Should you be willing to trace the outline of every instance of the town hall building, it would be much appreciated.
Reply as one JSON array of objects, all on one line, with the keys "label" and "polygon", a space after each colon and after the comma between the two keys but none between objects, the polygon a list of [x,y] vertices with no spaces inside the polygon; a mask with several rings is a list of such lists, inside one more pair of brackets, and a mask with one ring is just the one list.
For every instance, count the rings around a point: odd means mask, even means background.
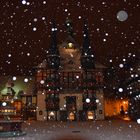
[{"label": "town hall building", "polygon": [[57,29],[54,22],[52,24],[51,43],[46,55],[46,59],[42,63],[36,67],[36,84],[37,106],[37,120],[67,121],[68,120],[77,121],[77,120],[81,121],[88,120],[100,120],[104,119],[104,103],[103,80],[103,72],[105,68],[104,66],[100,64],[95,61],[93,49],[90,45],[90,40],[88,32],[88,28],[86,23],[84,23],[83,36],[83,44],[81,48],[74,38],[73,31],[72,22],[69,20],[66,21],[67,36],[65,40],[61,44],[57,45],[57,38],[56,33]]},{"label": "town hall building", "polygon": [[[80,46],[76,40],[73,31],[72,23],[70,20],[66,20],[66,27],[67,35],[60,45],[57,42],[57,38],[56,34],[57,30],[55,23],[56,22],[52,22],[51,35],[51,40],[47,47],[46,52],[46,57],[44,61],[33,69],[35,70],[34,76],[30,77],[18,76],[10,77],[12,76],[6,76],[0,77],[0,118],[2,118],[3,112],[15,112],[13,117],[18,118],[25,120],[50,121],[80,121],[97,120],[101,120],[114,117],[120,118],[121,113],[120,110],[122,108],[127,115],[130,107],[129,102],[130,102],[129,98],[123,99],[116,99],[114,95],[114,97],[106,96],[111,94],[108,90],[105,94],[104,90],[105,84],[104,79],[106,67],[96,61],[95,58],[92,46],[90,46],[90,41],[88,27],[86,22],[84,23],[83,34],[83,44]],[[9,105],[5,102],[12,98],[11,104],[14,108],[9,109]]]}]

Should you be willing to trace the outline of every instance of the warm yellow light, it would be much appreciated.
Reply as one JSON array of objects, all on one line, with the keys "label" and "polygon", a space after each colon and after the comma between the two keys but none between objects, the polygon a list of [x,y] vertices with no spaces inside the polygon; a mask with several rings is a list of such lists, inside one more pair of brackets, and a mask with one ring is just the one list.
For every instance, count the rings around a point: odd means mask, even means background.
[{"label": "warm yellow light", "polygon": [[12,103],[14,103],[13,99],[11,102]]},{"label": "warm yellow light", "polygon": [[88,114],[88,118],[89,120],[93,120],[94,119],[93,112],[89,111]]},{"label": "warm yellow light", "polygon": [[75,118],[74,113],[72,111],[69,115],[69,120],[74,120]]},{"label": "warm yellow light", "polygon": [[88,119],[91,120],[93,119],[93,116],[88,116]]},{"label": "warm yellow light", "polygon": [[68,48],[73,48],[73,43],[68,43]]},{"label": "warm yellow light", "polygon": [[48,115],[53,116],[55,115],[54,112],[49,112],[51,113]]},{"label": "warm yellow light", "polygon": [[124,101],[123,104],[126,104],[126,101]]}]

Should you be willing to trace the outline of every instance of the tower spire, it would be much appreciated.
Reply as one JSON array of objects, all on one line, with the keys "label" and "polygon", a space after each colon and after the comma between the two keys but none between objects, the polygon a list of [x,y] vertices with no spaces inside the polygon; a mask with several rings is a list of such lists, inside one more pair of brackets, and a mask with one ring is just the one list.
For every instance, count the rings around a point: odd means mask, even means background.
[{"label": "tower spire", "polygon": [[82,53],[86,52],[88,49],[89,47],[90,49],[90,42],[88,30],[87,24],[85,20],[84,21],[84,26],[83,33],[84,31],[83,38],[83,48]]},{"label": "tower spire", "polygon": [[67,19],[65,23],[68,35],[69,35],[73,37],[73,28],[72,21],[69,19]]},{"label": "tower spire", "polygon": [[51,44],[49,45],[51,45],[49,50],[48,53],[51,54],[55,54],[56,55],[57,54],[58,56],[59,52],[57,46],[57,37],[56,36],[57,28],[54,20],[52,20],[52,24],[51,33]]},{"label": "tower spire", "polygon": [[84,31],[83,38],[83,45],[81,59],[81,64],[83,69],[93,69],[95,67],[94,64],[94,54],[91,48],[90,44],[90,40],[88,31],[88,27],[86,22],[84,19],[84,26],[83,33]]},{"label": "tower spire", "polygon": [[60,64],[60,58],[59,51],[57,45],[57,38],[56,34],[57,28],[54,20],[52,20],[51,36],[51,41],[49,50],[47,52],[47,63],[49,67],[49,68],[54,69],[58,69]]}]

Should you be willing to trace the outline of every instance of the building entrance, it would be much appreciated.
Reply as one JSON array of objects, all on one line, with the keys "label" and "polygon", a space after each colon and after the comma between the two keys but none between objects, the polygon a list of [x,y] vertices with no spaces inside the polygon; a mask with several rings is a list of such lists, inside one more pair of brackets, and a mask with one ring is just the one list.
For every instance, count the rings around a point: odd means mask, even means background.
[{"label": "building entrance", "polygon": [[73,121],[77,120],[76,119],[76,112],[77,114],[76,110],[77,112],[76,101],[76,96],[66,96],[66,107],[68,114],[68,118],[66,119]]},{"label": "building entrance", "polygon": [[69,111],[76,111],[76,96],[66,96],[66,109]]}]

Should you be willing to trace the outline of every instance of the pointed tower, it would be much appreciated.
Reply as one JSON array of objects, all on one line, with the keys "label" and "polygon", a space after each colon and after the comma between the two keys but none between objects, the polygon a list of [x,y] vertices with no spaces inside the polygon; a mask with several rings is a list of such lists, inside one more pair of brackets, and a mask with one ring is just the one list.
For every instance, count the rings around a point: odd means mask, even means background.
[{"label": "pointed tower", "polygon": [[57,29],[54,20],[52,23],[51,43],[50,43],[51,45],[47,53],[47,66],[45,76],[46,74],[45,83],[45,96],[43,96],[45,100],[44,107],[45,107],[45,111],[47,114],[47,120],[51,119],[52,120],[56,120],[56,116],[57,112],[59,109],[59,75],[58,71],[60,64],[60,58],[59,51],[57,45],[57,40],[56,33]]},{"label": "pointed tower", "polygon": [[61,63],[60,61],[61,69],[70,71],[73,70],[73,71],[78,70],[79,70],[80,65],[81,67],[80,58],[81,54],[80,47],[78,43],[75,38],[73,30],[73,24],[71,20],[69,19],[67,19],[65,23],[67,34],[65,38],[62,43],[62,44],[59,45],[59,50],[61,58]]},{"label": "pointed tower", "polygon": [[[40,85],[38,86],[45,86],[42,88],[38,88],[38,92],[37,99],[38,106],[37,119],[42,121],[43,119],[56,121],[57,120],[65,121],[70,120],[76,121],[77,120],[86,120],[103,119],[104,116],[103,97],[101,86],[101,77],[102,71],[101,67],[98,67],[96,61],[96,70],[94,64],[94,54],[90,45],[90,41],[88,32],[88,28],[86,23],[84,23],[84,27],[83,44],[82,51],[76,40],[73,30],[72,21],[68,19],[65,23],[67,34],[61,44],[57,45],[56,32],[56,27],[53,21],[51,40],[51,45],[47,53],[47,57],[46,61],[47,63],[44,68],[42,73],[39,75],[40,71],[37,71],[38,77],[37,82],[39,81]],[[96,99],[100,99],[101,105],[96,104]],[[41,85],[41,83],[45,83],[43,84]]]},{"label": "pointed tower", "polygon": [[89,69],[94,69],[95,68],[94,59],[94,54],[90,45],[90,41],[89,37],[88,28],[86,22],[84,22],[84,28],[83,41],[83,45],[81,57],[81,64],[82,68],[86,70]]},{"label": "pointed tower", "polygon": [[48,51],[47,52],[47,64],[49,69],[59,69],[60,63],[60,58],[59,51],[57,47],[57,40],[56,33],[57,29],[54,20],[52,23],[52,27],[51,31],[52,29],[51,38],[51,45]]},{"label": "pointed tower", "polygon": [[72,21],[69,19],[67,19],[65,23],[65,24],[67,31],[68,35],[72,37],[73,37],[73,28]]}]

